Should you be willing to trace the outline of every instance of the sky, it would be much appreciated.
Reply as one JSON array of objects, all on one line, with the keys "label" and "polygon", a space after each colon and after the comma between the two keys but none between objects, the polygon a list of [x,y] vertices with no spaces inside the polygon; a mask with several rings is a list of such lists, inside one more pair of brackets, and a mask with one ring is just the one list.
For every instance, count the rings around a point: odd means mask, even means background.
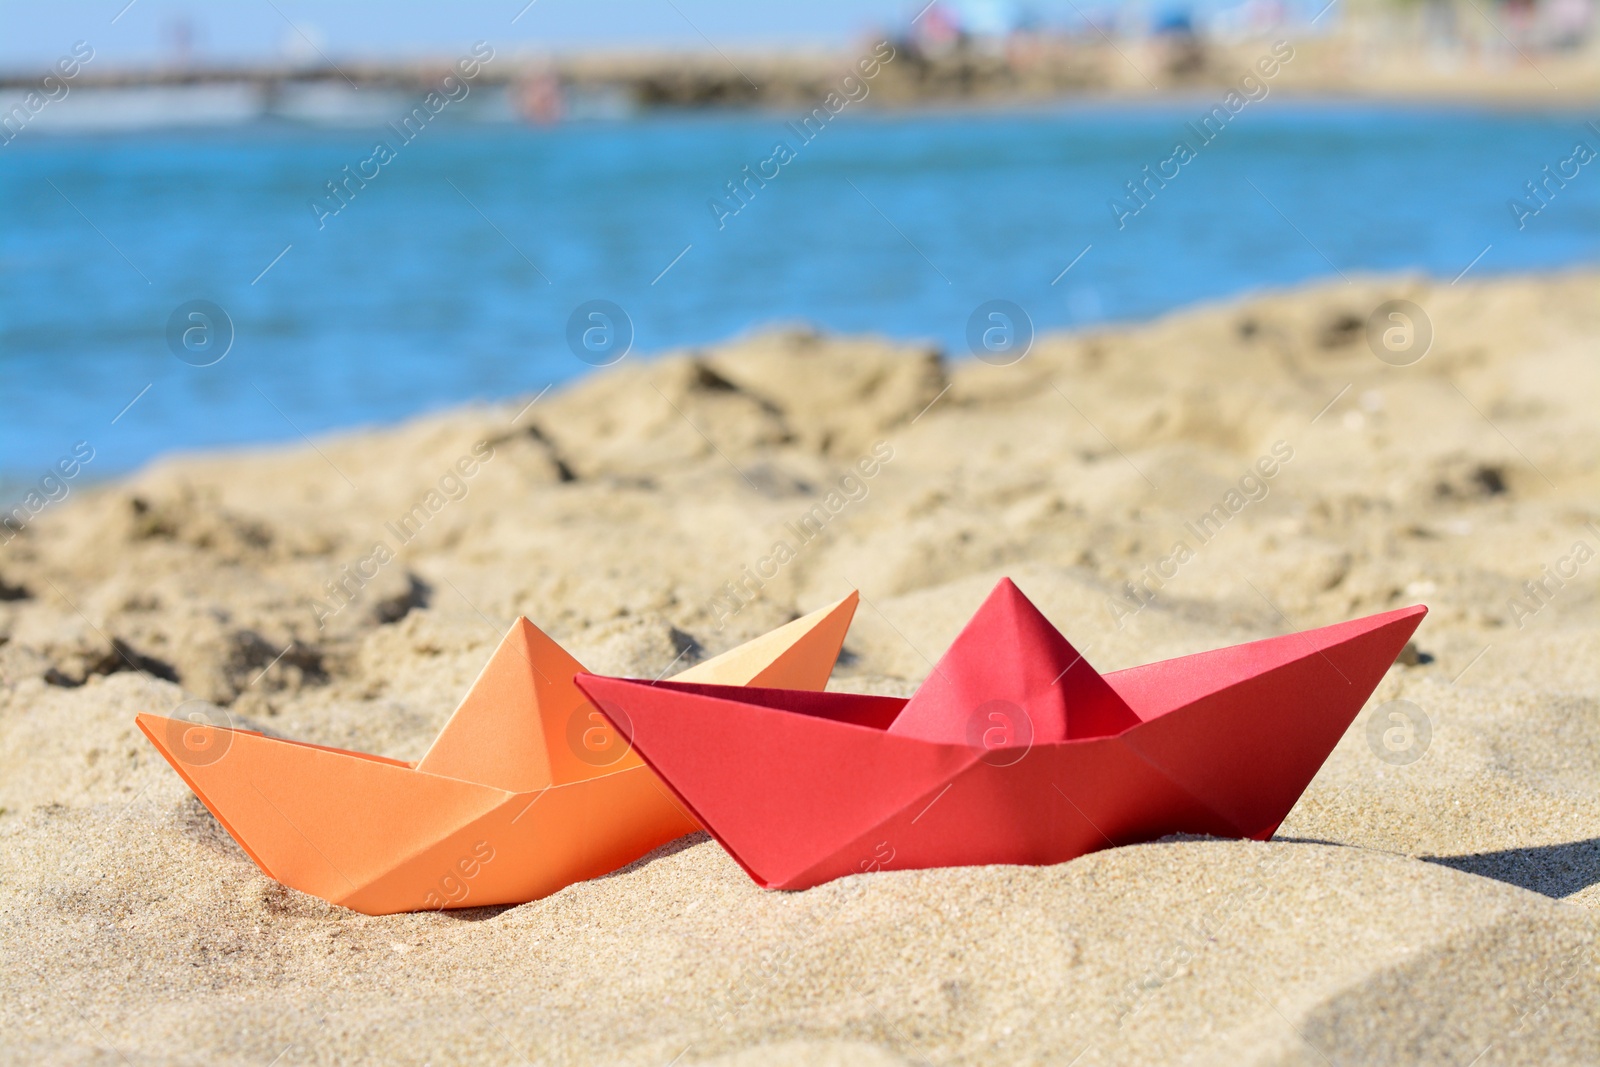
[{"label": "sky", "polygon": [[147,63],[173,54],[182,25],[192,26],[193,52],[198,59],[275,58],[307,47],[292,22],[331,56],[346,57],[456,52],[479,38],[500,45],[566,50],[602,46],[705,47],[708,39],[716,44],[840,45],[875,25],[908,19],[919,10],[899,0],[533,0],[338,0],[132,0],[0,0],[0,65],[10,69],[47,65],[78,40],[87,40],[101,57],[119,64]]},{"label": "sky", "polygon": [[[907,23],[928,0],[321,0],[0,0],[0,68],[23,71],[47,67],[79,40],[88,41],[104,66],[141,66],[172,59],[186,38],[193,58],[201,63],[307,57],[319,51],[333,58],[383,57],[461,52],[477,39],[514,49],[566,51],[602,47],[704,48],[714,46],[838,47],[849,44],[873,28]],[[1116,7],[1136,16],[1175,7],[1216,8],[1243,0],[1020,0],[1025,9],[1062,24]],[[953,0],[974,6],[1015,8],[1019,0]]]}]

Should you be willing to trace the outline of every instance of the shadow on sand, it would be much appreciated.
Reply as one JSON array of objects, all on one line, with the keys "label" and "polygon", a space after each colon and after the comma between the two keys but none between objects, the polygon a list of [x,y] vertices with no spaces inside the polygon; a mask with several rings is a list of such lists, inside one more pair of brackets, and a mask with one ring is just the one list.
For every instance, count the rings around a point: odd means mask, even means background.
[{"label": "shadow on sand", "polygon": [[[1568,897],[1600,882],[1600,837],[1568,843],[1456,856],[1416,856],[1421,861],[1446,866],[1459,871],[1504,882],[1556,899]],[[1344,843],[1318,838],[1275,836],[1273,842],[1322,845],[1332,847],[1355,847]]]},{"label": "shadow on sand", "polygon": [[1427,856],[1419,859],[1511,884],[1557,899],[1567,897],[1600,882],[1600,837],[1568,843],[1459,856]]}]

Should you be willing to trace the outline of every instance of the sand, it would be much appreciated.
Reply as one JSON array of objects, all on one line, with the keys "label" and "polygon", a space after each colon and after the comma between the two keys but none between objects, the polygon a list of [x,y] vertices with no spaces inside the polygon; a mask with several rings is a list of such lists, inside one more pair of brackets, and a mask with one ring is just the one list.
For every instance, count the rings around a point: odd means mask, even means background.
[{"label": "sand", "polygon": [[[610,369],[569,388],[291,448],[169,459],[117,484],[77,490],[0,551],[0,1061],[24,1063],[320,1063],[1113,1064],[1596,1063],[1600,1043],[1600,618],[1596,611],[1600,514],[1600,275],[1459,282],[1374,277],[1182,312],[1149,325],[1046,337],[1011,367],[943,357],[931,348],[786,330]],[[371,918],[338,909],[264,879],[133,727],[133,715],[206,700],[224,720],[294,738],[417,759],[512,618],[526,613],[596,671],[647,675],[712,654],[858,587],[863,601],[833,688],[908,693],[1000,575],[1011,575],[1102,671],[1424,601],[1433,611],[1273,842],[1170,838],[1046,868],[996,867],[862,875],[799,893],[764,893],[709,839],[688,837],[618,873],[517,908]],[[1425,359],[1403,368],[1376,359],[1364,336],[1373,308],[1400,297],[1424,307],[1437,335]],[[824,528],[768,581],[744,576],[874,446],[893,454],[872,479],[847,483]],[[396,552],[347,604],[328,591],[382,543]],[[1386,747],[1387,701],[1410,700],[1427,728]],[[1244,504],[1202,542],[1188,526],[1242,484]],[[493,455],[458,484],[446,475],[481,442]],[[1243,481],[1273,448],[1290,453],[1269,480]],[[410,513],[426,519],[406,544],[388,527]]]}]

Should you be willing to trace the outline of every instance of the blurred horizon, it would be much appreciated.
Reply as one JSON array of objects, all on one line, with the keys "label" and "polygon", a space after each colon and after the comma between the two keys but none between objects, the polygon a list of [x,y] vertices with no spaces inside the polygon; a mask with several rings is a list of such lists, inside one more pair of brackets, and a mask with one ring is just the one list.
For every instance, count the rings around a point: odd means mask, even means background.
[{"label": "blurred horizon", "polygon": [[955,21],[997,32],[1016,26],[1149,29],[1183,16],[1204,20],[1231,12],[1280,13],[1285,20],[1305,22],[1327,7],[1320,24],[1337,23],[1344,0],[1326,6],[1326,0],[1030,0],[948,0],[936,6],[923,0],[782,0],[761,4],[716,0],[458,0],[445,7],[420,0],[359,0],[334,6],[299,0],[273,0],[206,7],[189,0],[68,0],[46,6],[0,0],[0,70],[13,72],[47,66],[75,40],[88,40],[108,66],[133,68],[176,63],[200,65],[321,59],[415,59],[462,51],[478,39],[515,51],[575,52],[620,50],[697,51],[720,48],[840,49],[872,31],[908,27],[930,8],[944,7]]}]

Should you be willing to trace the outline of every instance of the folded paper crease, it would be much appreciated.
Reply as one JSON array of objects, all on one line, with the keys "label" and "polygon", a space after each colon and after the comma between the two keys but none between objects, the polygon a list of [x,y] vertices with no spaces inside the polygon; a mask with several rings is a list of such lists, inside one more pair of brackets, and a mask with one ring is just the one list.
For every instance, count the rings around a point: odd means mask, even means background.
[{"label": "folded paper crease", "polygon": [[1427,608],[1411,607],[1316,629],[1099,675],[1008,579],[1001,582],[910,699],[659,683],[579,675],[577,683],[630,739],[635,750],[759,884],[770,888],[801,889],[861,871],[991,863],[1043,864],[1178,832],[1265,839],[1277,829],[1418,626]]},{"label": "folded paper crease", "polygon": [[[136,724],[265,875],[303,891],[368,914],[526,902],[625,865],[667,842],[699,828],[692,815],[655,776],[572,679],[585,668],[524,617],[512,626],[434,743],[416,764],[267,736],[251,731],[141,713]],[[681,673],[678,680],[726,685],[777,684],[793,690],[819,690],[826,684],[855,610],[855,594]]]}]

